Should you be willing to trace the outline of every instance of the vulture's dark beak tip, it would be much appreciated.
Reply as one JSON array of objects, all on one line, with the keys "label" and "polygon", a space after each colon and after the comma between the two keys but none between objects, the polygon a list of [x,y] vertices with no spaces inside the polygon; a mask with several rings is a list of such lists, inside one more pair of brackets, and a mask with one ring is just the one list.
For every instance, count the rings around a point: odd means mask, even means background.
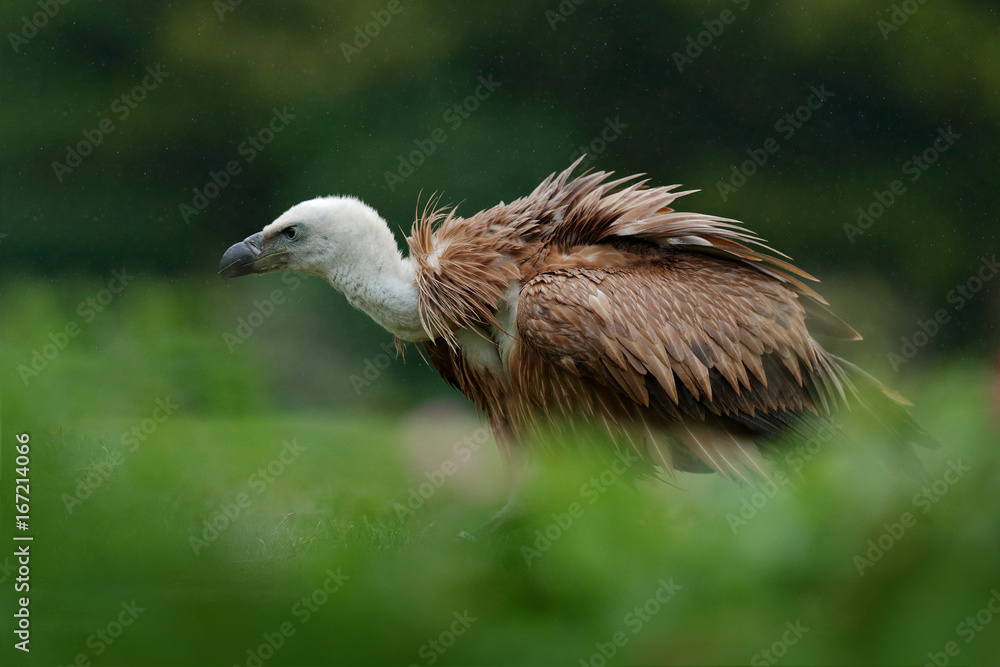
[{"label": "vulture's dark beak tip", "polygon": [[220,262],[220,275],[224,278],[230,278],[248,275],[255,272],[254,267],[256,260],[260,257],[262,249],[262,233],[259,232],[241,242],[234,244],[227,249]]}]

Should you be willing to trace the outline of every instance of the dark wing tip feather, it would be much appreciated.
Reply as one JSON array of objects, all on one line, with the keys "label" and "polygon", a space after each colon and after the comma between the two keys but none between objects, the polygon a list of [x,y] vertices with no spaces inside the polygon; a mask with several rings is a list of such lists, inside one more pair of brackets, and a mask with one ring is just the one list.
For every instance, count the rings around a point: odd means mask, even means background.
[{"label": "dark wing tip feather", "polygon": [[841,358],[829,355],[833,360],[848,372],[858,388],[854,392],[856,399],[886,430],[909,445],[917,445],[931,449],[937,448],[940,443],[920,426],[906,408],[913,407],[913,403],[897,392],[886,386],[873,376],[854,364]]}]

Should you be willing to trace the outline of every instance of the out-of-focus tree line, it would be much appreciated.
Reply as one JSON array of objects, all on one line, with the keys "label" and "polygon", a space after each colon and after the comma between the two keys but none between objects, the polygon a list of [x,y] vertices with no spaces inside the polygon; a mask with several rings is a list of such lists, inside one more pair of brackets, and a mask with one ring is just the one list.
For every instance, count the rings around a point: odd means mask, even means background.
[{"label": "out-of-focus tree line", "polygon": [[812,272],[862,291],[874,284],[865,309],[882,309],[874,299],[897,302],[904,333],[942,308],[955,312],[948,296],[979,273],[982,288],[969,294],[970,314],[946,333],[946,340],[987,349],[996,318],[997,285],[982,267],[996,249],[1000,131],[1000,17],[993,2],[871,2],[856,0],[798,3],[749,0],[614,3],[556,0],[504,3],[390,1],[356,2],[213,0],[135,3],[38,0],[4,2],[0,9],[3,96],[0,168],[0,272],[54,275],[103,274],[121,265],[148,274],[213,274],[221,252],[302,199],[333,193],[353,193],[375,206],[395,226],[407,231],[417,208],[436,190],[468,212],[525,194],[546,174],[564,168],[585,148],[589,166],[702,189],[683,206],[740,219]]}]

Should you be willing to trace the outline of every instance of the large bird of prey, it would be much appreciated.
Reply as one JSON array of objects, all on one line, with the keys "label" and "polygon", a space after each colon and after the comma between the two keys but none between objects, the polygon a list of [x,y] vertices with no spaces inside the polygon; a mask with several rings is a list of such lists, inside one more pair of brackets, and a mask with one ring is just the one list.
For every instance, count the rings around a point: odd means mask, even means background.
[{"label": "large bird of prey", "polygon": [[673,470],[712,471],[743,481],[768,474],[761,448],[783,431],[799,429],[813,417],[827,417],[858,401],[861,383],[878,389],[879,408],[905,414],[903,400],[856,367],[824,350],[812,334],[859,340],[859,334],[828,310],[826,302],[802,281],[816,279],[785,261],[737,221],[670,208],[685,193],[676,186],[650,187],[636,175],[612,181],[605,171],[570,177],[577,164],[544,180],[530,195],[463,218],[453,209],[428,207],[413,225],[408,257],[402,256],[387,223],[371,208],[353,197],[320,197],[292,207],[258,233],[226,250],[220,268],[225,278],[287,269],[321,276],[394,336],[399,348],[407,342],[423,344],[428,360],[488,418],[508,471],[530,441],[528,433],[539,424],[577,420],[605,428],[619,448],[632,448],[645,463],[673,474]]}]

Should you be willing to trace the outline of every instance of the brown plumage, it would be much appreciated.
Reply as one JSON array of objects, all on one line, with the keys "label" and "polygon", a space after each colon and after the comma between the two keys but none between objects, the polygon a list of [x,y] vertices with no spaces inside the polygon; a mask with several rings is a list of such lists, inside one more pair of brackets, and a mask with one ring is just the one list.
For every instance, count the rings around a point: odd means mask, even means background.
[{"label": "brown plumage", "polygon": [[[898,412],[904,401],[852,365],[826,352],[812,336],[813,332],[856,340],[859,334],[828,310],[826,302],[804,282],[816,279],[790,264],[735,220],[673,210],[674,201],[692,191],[677,191],[678,186],[650,187],[636,176],[613,180],[605,171],[570,177],[579,162],[544,180],[529,196],[463,218],[453,209],[427,208],[414,225],[406,259],[375,255],[365,261],[400,267],[401,292],[384,298],[381,291],[355,286],[370,279],[344,277],[342,257],[296,262],[294,240],[275,247],[271,252],[292,257],[275,265],[236,270],[222,261],[228,276],[283,267],[322,274],[401,340],[422,342],[430,363],[489,419],[508,466],[537,425],[579,420],[604,427],[620,447],[632,447],[643,460],[666,471],[707,469],[749,481],[754,474],[767,475],[760,445],[787,429],[801,429],[810,416],[826,417],[860,399],[856,381],[880,388],[883,406]],[[295,223],[327,230],[319,236],[331,237],[341,210],[315,213],[306,206],[349,206],[341,199],[301,203],[264,230],[252,262]]]}]

